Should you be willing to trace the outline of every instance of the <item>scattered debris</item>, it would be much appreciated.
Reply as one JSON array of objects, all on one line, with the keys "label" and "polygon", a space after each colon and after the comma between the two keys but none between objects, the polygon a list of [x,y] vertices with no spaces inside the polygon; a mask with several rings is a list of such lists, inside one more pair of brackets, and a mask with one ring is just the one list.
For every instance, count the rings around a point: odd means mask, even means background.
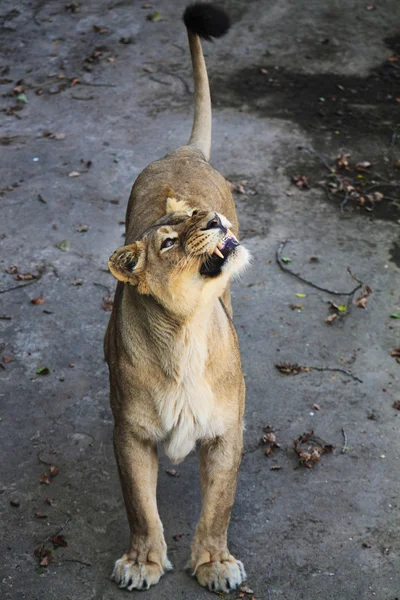
[{"label": "scattered debris", "polygon": [[299,457],[300,464],[308,468],[312,468],[320,459],[323,454],[328,453],[332,453],[334,448],[331,444],[327,444],[324,440],[314,435],[313,429],[311,431],[302,435],[293,442],[295,451]]},{"label": "scattered debris", "polygon": [[16,499],[11,499],[10,501],[10,505],[15,508],[19,508],[20,506],[20,500]]},{"label": "scattered debris", "polygon": [[[329,200],[335,195],[341,199],[340,206],[341,213],[343,212],[348,201],[351,200],[367,211],[372,212],[375,208],[376,204],[385,199],[392,200],[394,199],[387,195],[382,191],[386,188],[400,188],[400,183],[396,181],[388,181],[380,175],[373,172],[373,166],[371,162],[366,160],[357,162],[353,165],[350,161],[351,155],[343,152],[338,155],[335,160],[335,166],[331,166],[326,158],[311,148],[301,148],[305,151],[318,157],[329,173],[324,176],[324,179],[316,184],[324,190]],[[338,85],[340,90],[343,86]]]},{"label": "scattered debris", "polygon": [[392,313],[390,316],[390,318],[396,319],[400,319],[400,313]]},{"label": "scattered debris", "polygon": [[30,301],[31,304],[36,305],[43,305],[45,303],[45,299],[42,297],[35,297],[37,298],[32,298]]},{"label": "scattered debris", "polygon": [[14,357],[12,355],[3,355],[3,362],[6,364],[8,364],[15,361]]},{"label": "scattered debris", "polygon": [[77,171],[73,171],[71,172],[67,175],[71,178],[79,177],[80,175],[81,174]]},{"label": "scattered debris", "polygon": [[39,565],[43,567],[47,567],[49,563],[53,561],[54,557],[51,548],[46,548],[46,544],[50,541],[53,545],[54,550],[58,547],[67,547],[67,543],[64,536],[60,535],[61,531],[66,527],[71,517],[68,517],[55,534],[50,535],[44,539],[42,543],[35,549],[34,554],[39,560]]},{"label": "scattered debris", "polygon": [[80,224],[76,229],[76,231],[80,233],[85,232],[87,232],[89,228],[88,229],[88,225],[82,224]]},{"label": "scattered debris", "polygon": [[270,467],[270,470],[277,471],[277,470],[281,470],[282,467],[278,465],[274,465]]},{"label": "scattered debris", "polygon": [[400,400],[395,400],[397,401],[394,401],[393,405],[392,405],[394,409],[399,410],[400,412]]},{"label": "scattered debris", "polygon": [[315,403],[313,403],[312,406],[313,409],[318,411],[322,408],[321,407],[319,404]]},{"label": "scattered debris", "polygon": [[173,539],[176,541],[178,541],[185,535],[182,533],[178,534],[173,535]]}]

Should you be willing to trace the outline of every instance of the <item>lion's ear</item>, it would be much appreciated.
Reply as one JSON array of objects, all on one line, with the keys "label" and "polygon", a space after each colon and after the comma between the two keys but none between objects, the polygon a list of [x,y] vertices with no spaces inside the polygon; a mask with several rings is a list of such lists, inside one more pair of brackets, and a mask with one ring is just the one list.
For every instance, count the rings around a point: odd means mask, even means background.
[{"label": "lion's ear", "polygon": [[190,212],[191,210],[190,206],[185,202],[181,200],[179,200],[173,197],[167,197],[166,202],[166,214],[172,213],[175,212]]},{"label": "lion's ear", "polygon": [[133,285],[137,285],[140,266],[143,260],[144,244],[140,241],[130,245],[124,246],[116,250],[109,259],[108,266],[113,276],[118,280],[122,282],[127,282]]}]

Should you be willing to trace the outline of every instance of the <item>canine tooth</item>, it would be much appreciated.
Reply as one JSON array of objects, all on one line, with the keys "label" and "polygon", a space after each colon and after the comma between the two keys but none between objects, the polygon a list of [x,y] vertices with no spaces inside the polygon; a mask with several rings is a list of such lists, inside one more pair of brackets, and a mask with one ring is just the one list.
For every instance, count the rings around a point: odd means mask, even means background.
[{"label": "canine tooth", "polygon": [[221,241],[217,246],[217,248],[222,249],[223,245]]},{"label": "canine tooth", "polygon": [[229,237],[233,237],[235,241],[237,239],[236,237],[230,229],[228,229],[228,235]]},{"label": "canine tooth", "polygon": [[217,247],[216,249],[215,247],[214,253],[218,255],[216,256],[218,256],[223,259],[224,257],[224,256]]}]

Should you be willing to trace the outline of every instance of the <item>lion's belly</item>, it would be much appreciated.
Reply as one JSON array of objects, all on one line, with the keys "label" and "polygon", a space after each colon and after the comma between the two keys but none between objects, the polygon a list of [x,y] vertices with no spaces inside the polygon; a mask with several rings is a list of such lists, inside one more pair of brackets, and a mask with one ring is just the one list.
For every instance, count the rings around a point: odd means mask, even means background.
[{"label": "lion's belly", "polygon": [[199,439],[210,439],[222,434],[224,429],[224,422],[216,404],[214,395],[209,386],[203,379],[185,380],[172,386],[161,393],[157,399],[158,410],[164,432],[164,448],[169,459],[174,463],[179,463],[190,453]]}]

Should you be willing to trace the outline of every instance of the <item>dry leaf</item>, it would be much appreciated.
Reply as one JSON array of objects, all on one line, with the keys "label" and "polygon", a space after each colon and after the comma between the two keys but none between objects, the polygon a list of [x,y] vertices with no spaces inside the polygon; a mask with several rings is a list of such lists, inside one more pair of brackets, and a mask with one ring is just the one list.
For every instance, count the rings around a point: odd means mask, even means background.
[{"label": "dry leaf", "polygon": [[57,466],[53,465],[51,465],[50,468],[50,476],[53,478],[58,474],[60,470]]},{"label": "dry leaf", "polygon": [[349,159],[351,155],[349,154],[340,153],[336,158],[336,165],[337,169],[340,169],[349,170]]},{"label": "dry leaf", "polygon": [[357,170],[364,171],[368,169],[372,166],[372,163],[368,161],[364,161],[356,163],[355,167]]},{"label": "dry leaf", "polygon": [[38,305],[43,305],[45,303],[45,299],[42,297],[35,297],[37,298],[32,298],[30,301],[31,304]]},{"label": "dry leaf", "polygon": [[11,355],[3,355],[3,362],[6,364],[8,364],[14,361],[15,360],[13,356]]},{"label": "dry leaf", "polygon": [[300,189],[309,189],[310,187],[310,178],[304,175],[299,174],[292,177],[292,182]]},{"label": "dry leaf", "polygon": [[40,476],[40,483],[43,484],[50,484],[50,481],[47,476],[45,472],[42,472]]},{"label": "dry leaf", "polygon": [[294,448],[299,457],[300,463],[301,464],[308,468],[312,468],[319,460],[323,453],[330,453],[333,451],[334,447],[315,435],[312,429],[310,432],[306,433],[293,441]]},{"label": "dry leaf", "polygon": [[286,375],[296,375],[303,372],[307,372],[309,371],[309,367],[307,367],[301,366],[296,363],[280,362],[282,363],[275,364],[275,367],[282,373]]},{"label": "dry leaf", "polygon": [[58,536],[54,536],[49,540],[53,543],[54,547],[67,547],[68,545],[63,535],[56,535]]},{"label": "dry leaf", "polygon": [[363,292],[355,301],[357,307],[360,308],[366,308],[367,301],[369,297],[372,293],[372,290],[366,283],[363,288]]}]

